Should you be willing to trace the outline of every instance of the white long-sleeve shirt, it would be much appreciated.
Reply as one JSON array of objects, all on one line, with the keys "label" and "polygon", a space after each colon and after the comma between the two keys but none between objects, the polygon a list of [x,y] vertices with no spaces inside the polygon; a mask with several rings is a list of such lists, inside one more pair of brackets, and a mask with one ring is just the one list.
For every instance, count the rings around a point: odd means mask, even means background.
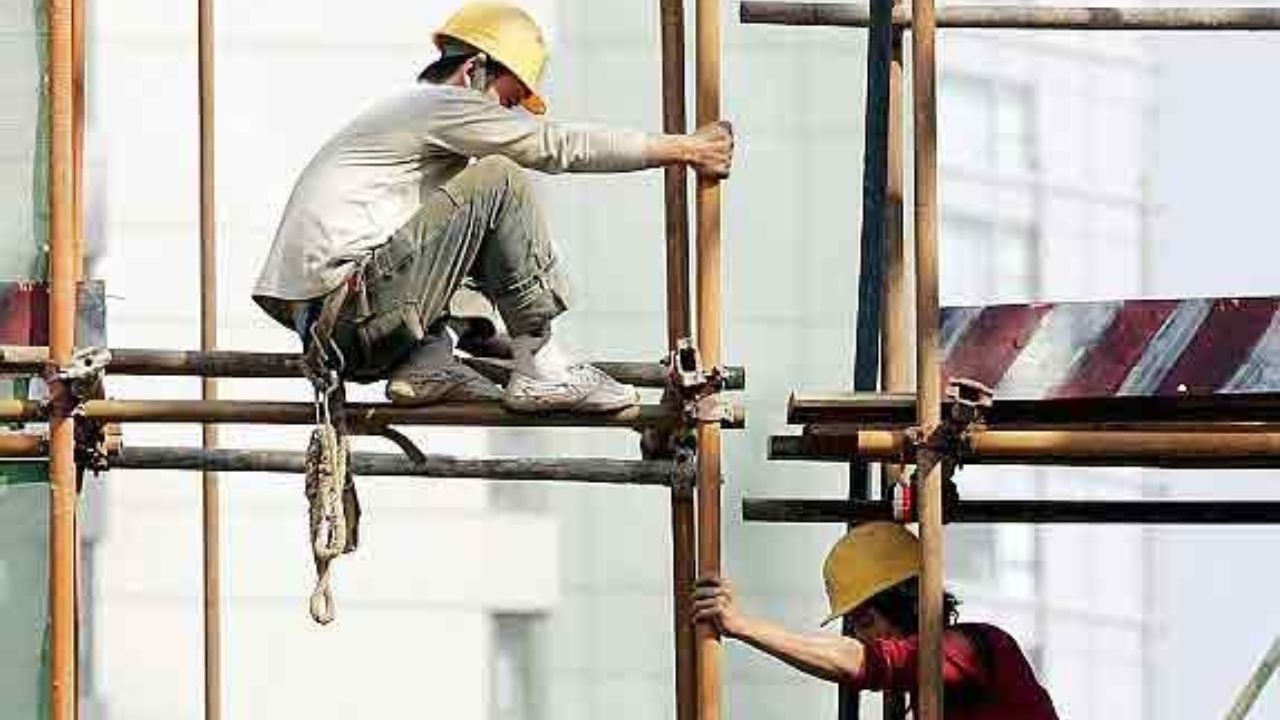
[{"label": "white long-sleeve shirt", "polygon": [[465,168],[471,159],[502,154],[524,167],[547,172],[620,172],[644,168],[648,136],[641,132],[598,129],[559,123],[507,108],[481,92],[461,87],[421,83],[380,101],[359,115],[322,147],[297,180],[254,291],[254,298],[274,315],[280,300],[303,300],[321,296],[341,284],[352,264],[389,239],[420,207],[429,194]]}]

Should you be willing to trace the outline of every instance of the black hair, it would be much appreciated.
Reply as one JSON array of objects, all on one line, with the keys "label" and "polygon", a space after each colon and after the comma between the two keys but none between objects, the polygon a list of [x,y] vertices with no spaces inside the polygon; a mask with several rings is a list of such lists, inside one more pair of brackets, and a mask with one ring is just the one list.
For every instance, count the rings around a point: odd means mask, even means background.
[{"label": "black hair", "polygon": [[436,84],[443,83],[456,72],[459,67],[473,56],[467,55],[453,55],[442,57],[425,67],[419,74],[417,78],[417,82],[426,82]]},{"label": "black hair", "polygon": [[[918,624],[919,578],[911,578],[880,592],[865,602],[865,606],[877,611],[889,622],[904,633],[915,634]],[[943,610],[944,626],[952,626],[958,618],[959,601],[952,593],[943,591]]]},{"label": "black hair", "polygon": [[[417,77],[417,81],[437,84],[446,82],[463,64],[481,52],[477,50],[473,53],[444,55],[423,69]],[[487,58],[486,63],[489,73],[490,83],[505,73],[510,72],[508,68],[492,58]]]}]

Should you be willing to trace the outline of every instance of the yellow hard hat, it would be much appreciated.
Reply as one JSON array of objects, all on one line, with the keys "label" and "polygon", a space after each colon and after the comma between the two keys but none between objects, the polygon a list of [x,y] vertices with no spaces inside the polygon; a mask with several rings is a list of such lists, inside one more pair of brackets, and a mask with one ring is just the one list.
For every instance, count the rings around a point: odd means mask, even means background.
[{"label": "yellow hard hat", "polygon": [[879,593],[920,574],[920,551],[918,538],[902,525],[888,522],[876,522],[859,525],[847,533],[833,546],[824,563],[823,574],[831,614],[823,621],[824,625],[850,612]]},{"label": "yellow hard hat", "polygon": [[434,39],[438,47],[442,38],[450,38],[467,44],[483,52],[509,69],[525,86],[530,93],[522,104],[531,112],[542,115],[546,110],[546,104],[538,92],[541,76],[548,57],[548,52],[542,32],[531,16],[522,9],[507,3],[482,0],[467,4],[452,15],[436,33]]}]

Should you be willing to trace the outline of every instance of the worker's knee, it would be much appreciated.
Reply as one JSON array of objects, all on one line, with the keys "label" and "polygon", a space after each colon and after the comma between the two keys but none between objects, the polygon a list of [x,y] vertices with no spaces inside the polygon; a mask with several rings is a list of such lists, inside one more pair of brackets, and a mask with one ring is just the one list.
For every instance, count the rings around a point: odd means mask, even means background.
[{"label": "worker's knee", "polygon": [[475,174],[482,184],[489,185],[510,185],[523,187],[525,182],[524,171],[519,165],[509,158],[499,155],[492,155],[478,159],[468,171]]}]

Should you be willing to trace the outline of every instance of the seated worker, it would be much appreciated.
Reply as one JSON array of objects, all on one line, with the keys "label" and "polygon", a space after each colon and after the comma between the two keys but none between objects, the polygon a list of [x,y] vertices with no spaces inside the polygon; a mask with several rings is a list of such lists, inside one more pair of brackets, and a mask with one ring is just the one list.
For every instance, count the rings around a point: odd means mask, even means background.
[{"label": "seated worker", "polygon": [[[539,26],[522,9],[500,2],[475,2],[457,11],[433,37],[440,54],[411,85],[363,110],[320,149],[298,178],[253,293],[255,301],[273,318],[302,335],[304,346],[323,345],[326,370],[340,363],[342,377],[359,381],[388,380],[386,394],[394,403],[423,404],[446,401],[500,400],[513,411],[612,412],[637,403],[637,392],[590,365],[570,362],[552,340],[552,320],[567,309],[565,276],[523,167],[544,172],[616,173],[681,164],[709,177],[728,177],[734,144],[728,123],[713,123],[690,135],[668,135],[570,125],[541,118],[546,106],[537,89],[548,54]],[[503,391],[456,359],[449,321],[467,293],[496,309],[509,334],[514,370]]]},{"label": "seated worker", "polygon": [[[849,615],[856,637],[797,633],[745,614],[738,605],[731,584],[718,578],[701,578],[695,589],[694,622],[713,623],[723,636],[739,640],[813,676],[860,690],[913,692],[917,687],[918,641],[916,634],[921,550],[916,536],[899,524],[879,522],[857,526],[836,543],[825,561],[824,576],[831,612],[823,624]],[[950,720],[1055,720],[1057,716],[1051,700],[1015,640],[996,626],[974,623],[956,624],[956,599],[948,592],[944,597],[945,626],[943,644],[944,717]]]}]

